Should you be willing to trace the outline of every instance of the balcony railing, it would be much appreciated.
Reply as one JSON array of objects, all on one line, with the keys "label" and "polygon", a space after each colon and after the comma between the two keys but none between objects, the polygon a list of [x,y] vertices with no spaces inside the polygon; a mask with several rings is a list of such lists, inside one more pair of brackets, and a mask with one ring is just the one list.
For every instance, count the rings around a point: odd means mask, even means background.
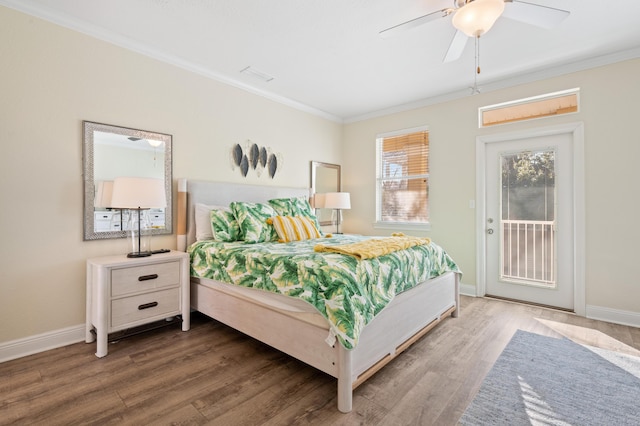
[{"label": "balcony railing", "polygon": [[556,278],[555,273],[555,230],[554,221],[506,220],[502,220],[502,263],[501,268],[503,280],[526,284],[548,287],[555,287]]}]

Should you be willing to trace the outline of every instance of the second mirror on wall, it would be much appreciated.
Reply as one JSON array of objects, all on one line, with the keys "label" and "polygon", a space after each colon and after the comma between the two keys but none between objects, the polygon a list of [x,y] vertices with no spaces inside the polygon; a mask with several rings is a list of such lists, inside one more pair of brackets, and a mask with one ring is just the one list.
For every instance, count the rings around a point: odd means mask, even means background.
[{"label": "second mirror on wall", "polygon": [[[311,192],[313,195],[318,194],[322,194],[341,191],[341,166],[337,164],[325,163],[323,162],[311,161]],[[315,211],[321,226],[326,226],[334,224],[332,218],[333,210],[329,209],[320,208]]]}]

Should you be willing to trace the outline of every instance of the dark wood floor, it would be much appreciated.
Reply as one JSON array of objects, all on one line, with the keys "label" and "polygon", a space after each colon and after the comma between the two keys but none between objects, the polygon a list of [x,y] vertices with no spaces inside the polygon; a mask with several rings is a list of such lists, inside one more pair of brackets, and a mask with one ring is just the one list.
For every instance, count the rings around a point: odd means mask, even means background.
[{"label": "dark wood floor", "polygon": [[489,299],[463,297],[461,317],[447,319],[354,392],[354,410],[348,414],[338,412],[336,406],[336,380],[208,318],[193,314],[191,331],[185,333],[176,325],[131,337],[109,345],[109,355],[101,360],[94,356],[95,344],[80,343],[0,364],[0,424],[44,424],[49,425],[102,424],[160,425],[164,424],[265,425],[335,424],[352,425],[454,425],[476,393],[483,379],[515,331],[520,329],[554,337],[567,336],[579,342],[640,355],[640,329],[585,319],[565,312]]}]

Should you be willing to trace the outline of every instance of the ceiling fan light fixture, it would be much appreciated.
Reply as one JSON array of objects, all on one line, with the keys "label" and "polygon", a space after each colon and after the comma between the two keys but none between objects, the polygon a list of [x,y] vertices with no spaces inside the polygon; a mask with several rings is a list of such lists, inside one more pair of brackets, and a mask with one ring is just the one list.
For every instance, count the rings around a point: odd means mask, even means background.
[{"label": "ceiling fan light fixture", "polygon": [[489,31],[498,18],[500,17],[504,10],[504,0],[472,0],[456,11],[452,19],[452,23],[456,29],[461,31],[470,37],[478,37]]}]

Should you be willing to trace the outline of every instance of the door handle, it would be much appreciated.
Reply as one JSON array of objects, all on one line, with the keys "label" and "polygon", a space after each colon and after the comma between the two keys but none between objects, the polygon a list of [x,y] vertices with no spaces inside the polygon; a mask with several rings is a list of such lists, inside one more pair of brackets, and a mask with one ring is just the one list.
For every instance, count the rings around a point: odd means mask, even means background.
[{"label": "door handle", "polygon": [[494,230],[491,228],[490,227],[487,231],[488,234],[493,234]]}]

